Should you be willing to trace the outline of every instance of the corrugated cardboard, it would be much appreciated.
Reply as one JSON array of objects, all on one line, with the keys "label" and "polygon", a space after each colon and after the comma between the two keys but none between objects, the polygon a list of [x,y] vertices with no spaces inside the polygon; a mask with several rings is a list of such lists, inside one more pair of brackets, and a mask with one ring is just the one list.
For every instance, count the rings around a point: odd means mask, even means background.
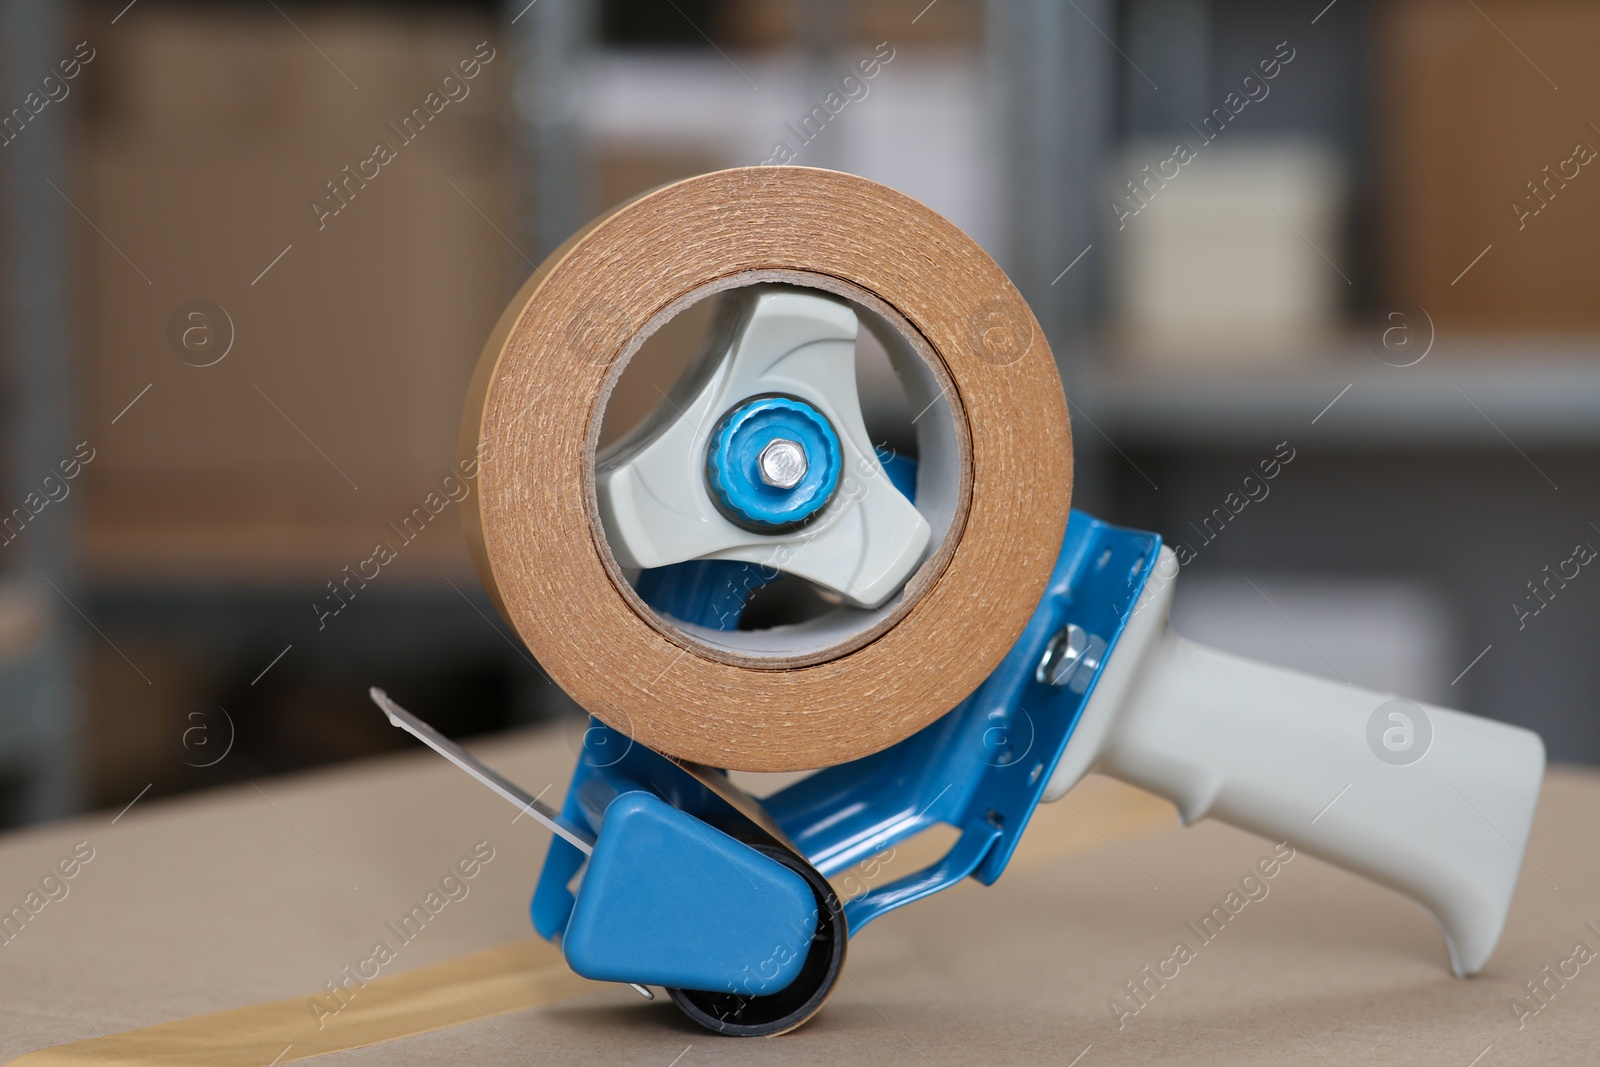
[{"label": "corrugated cardboard", "polygon": [[[295,10],[293,24],[264,4],[258,13],[161,8],[126,19],[84,74],[96,81],[82,167],[69,192],[100,232],[83,225],[84,432],[99,450],[86,473],[85,561],[105,578],[266,581],[285,576],[329,578],[380,539],[451,472],[466,377],[520,270],[532,270],[508,244],[504,101],[509,59],[501,48],[483,65],[478,44],[496,50],[494,23],[480,15]],[[168,319],[180,303],[199,298],[221,305],[233,323],[233,347],[216,366],[192,367],[169,350]],[[458,522],[448,521],[406,550],[414,576],[464,566]],[[400,124],[453,74],[455,95],[408,141]],[[348,178],[381,140],[396,152],[371,181]],[[335,216],[319,218],[311,203],[336,204],[327,183],[338,181],[348,202]],[[460,79],[462,61],[478,64],[476,78]]]},{"label": "corrugated cardboard", "polygon": [[[1300,1064],[1387,1063],[1588,1064],[1600,1042],[1600,960],[1579,967],[1520,1028],[1511,1003],[1532,1000],[1523,985],[1565,965],[1578,941],[1600,950],[1600,863],[1591,838],[1600,782],[1592,772],[1555,770],[1547,786],[1505,939],[1483,975],[1467,982],[1450,977],[1443,943],[1429,917],[1402,897],[1299,854],[1207,945],[1186,926],[1219,902],[1273,845],[1212,822],[1181,830],[1166,810],[1133,791],[1093,777],[1061,803],[1042,809],[1013,865],[993,888],[969,882],[880,919],[853,940],[843,980],[819,1018],[790,1036],[754,1041],[718,1038],[687,1023],[669,1003],[646,1003],[626,986],[339,1055],[346,1064],[475,1064],[688,1063],[1073,1063]],[[445,762],[424,752],[343,770],[164,802],[142,801],[113,823],[114,812],[0,838],[0,902],[12,902],[78,841],[90,841],[96,856],[0,956],[0,1061],[36,1048],[249,1004],[311,994],[370,949],[385,927],[480,840],[497,850],[470,890],[402,951],[398,968],[411,969],[528,936],[526,904],[549,835]],[[481,745],[482,755],[533,791],[565,783],[574,755],[560,731]],[[1195,957],[1120,1021],[1110,1003],[1134,1004],[1126,987],[1170,955],[1177,940],[1188,940]]]},{"label": "corrugated cardboard", "polygon": [[1377,178],[1384,209],[1377,241],[1389,270],[1383,287],[1388,300],[1416,302],[1428,310],[1441,331],[1465,328],[1552,331],[1592,330],[1600,326],[1600,301],[1595,301],[1593,281],[1600,267],[1600,164],[1570,163],[1578,146],[1600,151],[1599,66],[1594,61],[1594,43],[1600,35],[1600,8],[1580,0],[1404,0],[1378,6]]}]

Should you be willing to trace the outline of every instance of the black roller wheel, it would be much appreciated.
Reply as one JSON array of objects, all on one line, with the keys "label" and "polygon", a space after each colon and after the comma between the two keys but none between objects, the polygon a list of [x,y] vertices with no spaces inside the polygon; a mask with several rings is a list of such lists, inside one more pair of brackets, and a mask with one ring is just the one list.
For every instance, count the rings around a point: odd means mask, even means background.
[{"label": "black roller wheel", "polygon": [[820,1010],[839,978],[846,954],[847,932],[841,904],[825,878],[802,859],[780,846],[753,842],[750,846],[799,873],[810,885],[817,902],[818,924],[800,973],[786,988],[765,996],[667,988],[674,1003],[694,1021],[712,1031],[731,1036],[753,1037],[778,1035],[801,1025]]}]

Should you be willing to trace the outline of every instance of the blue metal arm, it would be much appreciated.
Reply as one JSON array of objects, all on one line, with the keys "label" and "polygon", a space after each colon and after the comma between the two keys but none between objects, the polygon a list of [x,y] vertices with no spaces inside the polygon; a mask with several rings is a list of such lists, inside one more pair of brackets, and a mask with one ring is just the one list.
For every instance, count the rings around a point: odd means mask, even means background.
[{"label": "blue metal arm", "polygon": [[944,859],[925,870],[871,891],[847,904],[846,913],[852,935],[873,918],[971,876],[991,885],[1005,868],[1095,686],[1093,677],[1081,688],[1041,684],[1034,674],[1048,643],[1069,622],[1106,641],[1098,662],[1106,662],[1155,563],[1160,542],[1157,535],[1114,528],[1082,513],[1073,512],[1054,573],[1038,608],[1011,652],[978,690],[949,714],[913,736],[873,756],[818,772],[765,800],[768,810],[822,874],[833,875],[939,822],[955,827],[962,835]]},{"label": "blue metal arm", "polygon": [[[938,823],[953,826],[961,835],[944,858],[927,868],[848,901],[845,914],[851,936],[876,917],[971,876],[992,885],[1008,863],[1157,559],[1159,536],[1110,526],[1080,512],[1072,513],[1055,569],[1041,602],[1012,650],[983,685],[959,706],[910,738],[864,759],[824,769],[765,799],[765,808],[805,856],[823,875],[834,875]],[[742,818],[715,793],[667,759],[598,722],[592,722],[562,812],[566,818],[600,833],[606,804],[620,793],[645,788],[683,811],[735,835]],[[583,865],[583,853],[560,839],[554,841],[532,903],[533,921],[541,936],[559,940],[575,903],[568,885]],[[1049,642],[1070,623],[1104,642],[1092,676],[1061,687],[1036,680],[1035,672]],[[680,598],[672,614],[695,618],[696,604]]]}]

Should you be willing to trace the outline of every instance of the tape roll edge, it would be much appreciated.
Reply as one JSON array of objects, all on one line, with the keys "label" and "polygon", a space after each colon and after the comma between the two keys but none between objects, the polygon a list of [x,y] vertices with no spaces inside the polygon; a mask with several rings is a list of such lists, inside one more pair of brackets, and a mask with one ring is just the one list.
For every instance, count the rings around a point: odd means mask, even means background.
[{"label": "tape roll edge", "polygon": [[[1070,428],[1054,362],[1036,321],[1009,280],[973,242],[947,221],[904,195],[858,177],[804,168],[748,168],[709,174],[662,186],[602,215],[552,253],[517,294],[485,346],[469,396],[462,440],[464,453],[482,455],[491,396],[509,346],[524,318],[532,312],[540,290],[584,240],[628,208],[656,197],[691,194],[698,183],[714,189],[744,210],[750,206],[740,198],[754,183],[765,182],[767,190],[797,181],[826,189],[818,198],[861,192],[876,204],[916,213],[918,223],[940,239],[953,259],[940,273],[959,273],[963,264],[993,290],[989,301],[1020,320],[1027,331],[1026,343],[998,360],[982,350],[987,340],[970,341],[947,321],[943,326],[946,343],[981,351],[962,353],[963,371],[949,368],[959,387],[963,377],[983,373],[979,359],[1024,374],[1033,394],[1024,403],[1040,421],[1040,448],[1054,449],[1051,465],[1060,471],[1054,479],[1015,469],[987,471],[987,478],[1016,481],[993,490],[1027,516],[1007,525],[988,547],[1006,552],[1015,570],[1002,574],[970,564],[1000,584],[988,596],[976,589],[943,592],[969,623],[983,622],[970,641],[983,647],[979,661],[943,665],[960,684],[912,686],[867,682],[850,702],[862,727],[853,744],[825,743],[827,730],[809,722],[814,715],[849,717],[840,700],[774,684],[760,703],[771,704],[773,692],[786,691],[808,707],[767,722],[702,712],[697,703],[735,700],[752,680],[712,673],[701,690],[683,694],[689,725],[666,732],[634,730],[638,698],[652,698],[584,672],[605,673],[594,655],[579,664],[545,662],[553,677],[595,715],[669,754],[707,764],[754,770],[792,770],[827,765],[884,748],[948,711],[974,689],[1008,651],[1043,592],[1065,524],[1070,490]],[[517,610],[507,602],[484,517],[489,495],[482,484],[467,519],[475,563],[502,615],[521,634]],[[901,708],[905,722],[886,730],[880,716],[860,716],[863,705],[912,690],[933,698],[914,708]],[[857,657],[888,675],[928,669],[912,655],[897,663],[875,644],[819,666],[826,667]],[[987,460],[975,443],[975,464],[1000,456],[1011,467],[1019,457],[991,446]],[[927,596],[907,613],[901,627],[924,613],[940,583],[935,581]],[[867,289],[905,316],[894,295],[867,284]],[[840,680],[823,671],[808,669],[787,673],[827,679],[837,688]],[[973,599],[998,602],[994,613],[967,606]],[[626,664],[649,675],[655,666],[643,660]],[[547,611],[542,605],[528,609],[536,618]],[[816,269],[809,264],[789,264],[789,269]],[[858,278],[839,275],[846,283],[863,284]],[[991,426],[988,433],[1005,435],[1004,427]],[[526,642],[543,659],[536,641]],[[749,734],[728,741],[729,732]]]}]

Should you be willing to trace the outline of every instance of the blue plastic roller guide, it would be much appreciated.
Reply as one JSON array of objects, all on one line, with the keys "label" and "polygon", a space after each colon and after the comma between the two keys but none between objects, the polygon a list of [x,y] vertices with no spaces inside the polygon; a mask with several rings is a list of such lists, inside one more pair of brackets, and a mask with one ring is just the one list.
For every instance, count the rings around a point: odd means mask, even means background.
[{"label": "blue plastic roller guide", "polygon": [[[1160,536],[1112,526],[1073,510],[1053,574],[1039,605],[1013,648],[986,681],[957,707],[911,737],[869,757],[821,770],[763,800],[768,812],[816,870],[831,878],[938,823],[961,833],[944,858],[922,870],[882,885],[870,885],[843,906],[851,937],[874,918],[971,877],[990,885],[1002,874],[1159,557]],[[605,980],[729,992],[770,993],[793,979],[816,922],[815,900],[800,876],[733,837],[745,821],[727,803],[665,757],[592,719],[562,810],[563,819],[596,834],[595,851],[575,895],[571,887],[584,866],[585,855],[561,838],[553,839],[530,909],[537,933],[560,944],[576,973]],[[1081,692],[1037,682],[1034,672],[1051,638],[1070,622],[1107,643],[1095,676]],[[714,611],[726,620],[730,606],[710,604],[728,585],[696,580],[690,568],[744,566],[708,561],[677,565],[660,600],[639,591],[663,613],[699,623]]]},{"label": "blue plastic roller guide", "polygon": [[697,989],[722,989],[732,974],[749,993],[781,990],[799,974],[817,926],[813,891],[802,877],[730,836],[640,789],[617,795],[604,810],[603,825],[562,941],[563,951],[575,972],[594,979]]},{"label": "blue plastic roller guide", "polygon": [[[806,521],[826,506],[838,486],[842,464],[839,436],[825,417],[807,402],[788,396],[767,396],[744,402],[726,415],[713,434],[707,457],[707,480],[720,507],[735,520],[757,529],[779,528]],[[767,484],[759,474],[759,456],[768,445],[782,438],[799,445],[807,460],[807,468],[796,485],[781,487]]]}]

